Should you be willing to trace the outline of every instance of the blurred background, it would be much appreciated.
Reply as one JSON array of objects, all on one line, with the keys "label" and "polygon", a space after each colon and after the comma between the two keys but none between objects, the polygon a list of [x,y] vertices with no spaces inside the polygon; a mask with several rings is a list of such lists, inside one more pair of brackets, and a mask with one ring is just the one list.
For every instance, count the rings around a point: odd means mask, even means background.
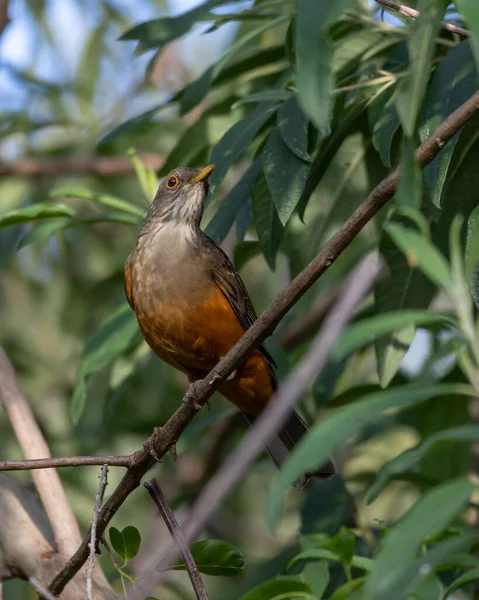
[{"label": "blurred background", "polygon": [[[232,81],[182,117],[175,106],[168,105],[147,122],[113,137],[107,135],[129,119],[163,103],[215,62],[249,23],[229,23],[205,36],[211,24],[206,21],[156,55],[151,51],[136,57],[134,41],[117,41],[121,34],[140,21],[183,12],[196,4],[190,0],[110,0],[11,0],[8,5],[9,22],[0,37],[0,214],[49,199],[50,192],[67,185],[123,198],[144,212],[150,199],[134,167],[135,157],[157,172],[197,116],[240,91]],[[158,360],[138,338],[119,360],[89,377],[85,411],[76,426],[70,417],[70,401],[85,344],[100,323],[124,302],[123,263],[136,241],[136,225],[101,223],[69,229],[19,248],[22,238],[32,230],[29,224],[0,230],[0,343],[9,355],[54,456],[86,454],[127,454],[141,447],[142,441],[176,409],[186,388],[185,378]],[[361,127],[343,142],[317,191],[323,203],[310,202],[304,224],[293,216],[273,273],[259,253],[242,262],[241,273],[259,313],[313,256],[336,227],[386,172]],[[264,522],[265,498],[274,470],[267,459],[260,461],[238,491],[223,506],[206,534],[232,542],[244,552],[249,570],[244,578],[206,578],[212,598],[238,598],[245,589],[271,575],[294,553],[299,520],[297,495],[290,496],[281,525],[273,535]],[[180,440],[176,465],[167,457],[154,471],[181,519],[185,505],[198,494],[199,486],[236,445],[246,426],[225,401],[215,395],[212,409],[199,415]],[[283,374],[303,353],[304,345],[288,353],[280,349],[278,339],[321,291],[335,288],[360,254],[376,242],[377,228],[371,223],[334,266],[288,316],[271,344]],[[401,422],[383,434],[357,444],[344,466],[346,472],[372,471],[401,450],[418,442],[416,430]],[[137,563],[142,564],[151,549],[168,541],[168,535],[146,492],[139,488],[114,518],[116,528],[134,523],[145,539]],[[62,469],[61,477],[84,532],[90,522],[98,477],[98,468]],[[406,482],[393,483],[377,503],[359,509],[366,523],[399,517],[417,497],[417,491]],[[204,143],[190,142],[196,153],[188,158],[197,166],[207,164],[209,150],[239,118],[229,108],[212,110],[201,133]],[[337,395],[352,386],[377,384],[373,348],[352,356],[335,389]],[[185,573],[170,573],[155,594],[163,600],[192,597]],[[401,378],[419,370],[429,347],[429,336],[421,331],[404,361]],[[0,414],[1,456],[6,459],[20,458],[20,451],[6,419]],[[206,210],[204,225],[214,216],[220,200],[249,164],[246,160],[231,168],[220,195]],[[16,581],[5,583],[4,600],[35,598],[27,584]],[[61,200],[84,216],[100,215],[99,205],[86,199]],[[313,392],[302,405],[304,414],[314,420],[320,412]],[[284,36],[284,31],[265,32],[258,43],[265,46]],[[397,31],[395,19],[371,12],[381,26]],[[232,230],[221,244],[232,257],[237,234]],[[111,468],[107,496],[119,480],[121,472]],[[103,554],[100,561],[113,581],[116,573]],[[254,90],[254,82],[245,81],[242,87]],[[255,234],[249,230],[245,240],[255,241]],[[28,482],[28,472],[14,475]]]}]

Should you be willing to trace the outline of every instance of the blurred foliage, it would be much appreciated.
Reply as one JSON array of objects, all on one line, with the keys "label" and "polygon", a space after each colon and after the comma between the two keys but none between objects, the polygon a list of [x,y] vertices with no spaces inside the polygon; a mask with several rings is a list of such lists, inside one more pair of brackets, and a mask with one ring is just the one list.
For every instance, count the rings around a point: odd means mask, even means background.
[{"label": "blurred foliage", "polygon": [[[215,164],[203,227],[235,259],[258,311],[309,262],[376,184],[397,164],[403,168],[396,196],[358,236],[335,263],[287,314],[270,344],[282,379],[305,353],[308,341],[288,354],[278,346],[281,333],[303,316],[318,295],[339,285],[363,253],[378,247],[389,267],[389,278],[378,283],[336,346],[326,372],[319,377],[300,407],[312,431],[277,476],[267,460],[258,462],[193,548],[211,597],[250,600],[289,598],[438,600],[460,592],[464,598],[477,598],[477,500],[468,474],[479,469],[470,447],[479,440],[476,397],[479,391],[479,223],[478,118],[469,121],[421,174],[413,150],[478,88],[479,9],[476,0],[417,0],[420,17],[403,22],[371,1],[209,0],[172,17],[161,3],[139,1],[134,11],[121,2],[67,2],[70,13],[85,24],[74,60],[63,35],[58,1],[11,1],[12,23],[1,38],[2,69],[8,76],[8,91],[0,105],[0,158],[6,159],[128,155],[137,176],[64,176],[0,179],[0,341],[12,360],[54,455],[129,453],[174,412],[186,388],[186,380],[152,355],[142,340],[123,293],[123,265],[158,179],[174,167]],[[216,396],[211,411],[200,414],[181,437],[176,464],[167,457],[155,472],[179,518],[243,434],[244,426],[224,400]],[[109,540],[125,565],[100,559],[115,587],[135,582],[140,597],[193,598],[188,579],[181,569],[164,573],[161,582],[144,586],[141,574],[168,543],[168,535],[144,491],[137,490],[115,517]],[[62,479],[83,529],[90,523],[98,469],[61,470]],[[334,453],[342,474],[298,492],[289,487],[299,473],[315,467]],[[18,39],[10,31],[21,20],[28,22],[29,58],[20,66],[7,56]],[[19,457],[19,451],[6,420],[1,420],[2,458]],[[159,174],[146,169],[136,151],[156,152],[165,158]],[[439,28],[444,17],[470,28],[468,41]],[[5,598],[29,598],[27,587],[10,581],[5,587]],[[119,482],[120,472],[110,471],[109,491]]]}]

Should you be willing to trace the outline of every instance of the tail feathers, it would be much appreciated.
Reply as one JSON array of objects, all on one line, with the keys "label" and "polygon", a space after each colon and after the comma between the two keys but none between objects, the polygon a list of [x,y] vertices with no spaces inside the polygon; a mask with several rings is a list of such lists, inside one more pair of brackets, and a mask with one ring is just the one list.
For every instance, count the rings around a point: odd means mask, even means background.
[{"label": "tail feathers", "polygon": [[[294,412],[275,438],[266,444],[266,449],[276,465],[279,469],[294,448],[308,431],[308,428],[298,414]],[[328,460],[328,462],[315,472],[306,474],[295,482],[295,487],[302,488],[312,477],[319,478],[328,478],[335,474],[336,470],[331,460]],[[250,415],[245,414],[246,419],[252,424],[255,418]]]}]

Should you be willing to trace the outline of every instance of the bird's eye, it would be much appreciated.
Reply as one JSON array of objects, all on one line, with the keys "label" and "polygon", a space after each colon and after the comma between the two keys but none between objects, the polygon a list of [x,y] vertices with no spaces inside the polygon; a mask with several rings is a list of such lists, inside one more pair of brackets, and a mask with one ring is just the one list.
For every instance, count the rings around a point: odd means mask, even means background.
[{"label": "bird's eye", "polygon": [[168,181],[167,182],[167,188],[170,189],[174,189],[178,184],[178,177],[173,175],[174,176],[169,177]]}]

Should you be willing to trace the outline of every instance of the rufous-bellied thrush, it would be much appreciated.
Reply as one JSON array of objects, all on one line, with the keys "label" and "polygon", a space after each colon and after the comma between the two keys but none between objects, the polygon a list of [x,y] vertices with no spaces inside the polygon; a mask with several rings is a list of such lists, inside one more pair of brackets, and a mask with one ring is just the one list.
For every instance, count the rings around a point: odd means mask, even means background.
[{"label": "rufous-bellied thrush", "polygon": [[[161,183],[138,235],[136,247],[127,258],[125,269],[125,289],[129,304],[135,311],[141,332],[152,350],[164,361],[187,375],[190,382],[203,378],[234,345],[257,318],[255,311],[243,281],[227,256],[199,227],[208,190],[208,178],[215,166],[211,165],[200,171],[189,168],[175,168]],[[230,377],[219,385],[218,391],[237,406],[251,423],[272,397],[277,385],[274,360],[261,344]],[[267,450],[278,467],[307,431],[306,425],[297,414],[293,413],[276,438],[267,444]],[[328,476],[335,472],[334,465],[330,462],[313,475]]]}]

